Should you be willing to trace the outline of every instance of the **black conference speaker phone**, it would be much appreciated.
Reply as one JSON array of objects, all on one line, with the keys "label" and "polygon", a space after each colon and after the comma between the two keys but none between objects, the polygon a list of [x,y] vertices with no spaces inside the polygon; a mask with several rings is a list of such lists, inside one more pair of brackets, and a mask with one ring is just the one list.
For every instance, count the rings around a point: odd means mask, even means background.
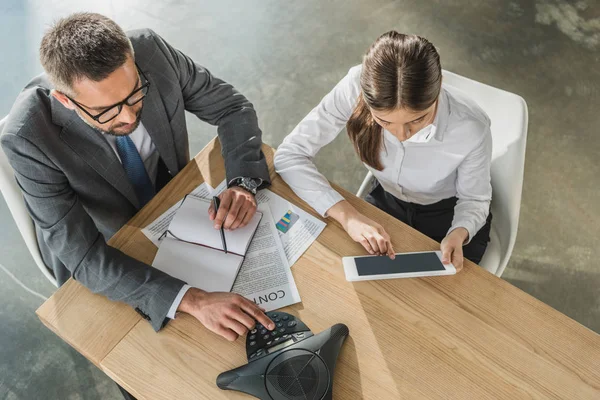
[{"label": "black conference speaker phone", "polygon": [[219,389],[240,391],[264,400],[323,400],[332,399],[333,376],[337,358],[341,347],[349,332],[345,324],[337,324],[315,336],[302,321],[289,314],[281,312],[271,312],[266,315],[276,323],[276,329],[269,331],[259,324],[247,335],[246,344],[248,364],[220,374],[216,382]]}]

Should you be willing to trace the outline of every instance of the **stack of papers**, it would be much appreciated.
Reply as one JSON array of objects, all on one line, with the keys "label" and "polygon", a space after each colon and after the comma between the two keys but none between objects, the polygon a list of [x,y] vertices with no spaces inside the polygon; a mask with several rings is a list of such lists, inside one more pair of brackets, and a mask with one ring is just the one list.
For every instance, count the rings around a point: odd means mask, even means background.
[{"label": "stack of papers", "polygon": [[259,206],[251,224],[241,229],[226,232],[227,248],[232,252],[226,255],[222,250],[220,235],[208,217],[208,199],[226,189],[224,180],[215,190],[204,183],[141,231],[159,248],[153,266],[194,286],[209,291],[232,291],[249,299],[269,311],[300,302],[300,297],[290,268],[322,232],[326,224],[281,197],[266,189],[259,191],[256,197]]},{"label": "stack of papers", "polygon": [[233,231],[225,231],[226,241],[229,245],[227,254],[223,248],[219,230],[214,229],[212,221],[208,217],[210,201],[187,195],[171,222],[161,242],[153,263],[154,267],[161,270],[186,282],[190,285],[208,291],[230,291],[246,256],[246,252],[262,217],[262,213],[257,212],[246,227]]}]

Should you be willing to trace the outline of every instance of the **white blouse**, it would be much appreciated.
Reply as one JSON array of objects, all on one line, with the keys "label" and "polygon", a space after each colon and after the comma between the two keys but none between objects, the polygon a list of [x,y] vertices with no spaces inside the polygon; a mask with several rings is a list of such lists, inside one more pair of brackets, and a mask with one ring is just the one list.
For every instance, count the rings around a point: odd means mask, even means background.
[{"label": "white blouse", "polygon": [[[489,118],[479,106],[456,88],[443,84],[440,94],[437,113],[430,129],[424,129],[403,143],[384,128],[384,145],[379,156],[384,169],[380,172],[366,165],[381,184],[384,190],[403,201],[426,205],[456,196],[458,200],[450,231],[462,226],[469,232],[469,241],[484,225],[488,215],[492,192],[490,178],[492,143]],[[345,126],[355,107],[360,93],[360,79],[361,65],[352,68],[349,72],[296,127],[285,139],[276,152],[274,161],[276,170],[299,197],[324,216],[331,207],[343,199],[330,185],[314,164],[313,159],[320,149],[334,140]]]}]

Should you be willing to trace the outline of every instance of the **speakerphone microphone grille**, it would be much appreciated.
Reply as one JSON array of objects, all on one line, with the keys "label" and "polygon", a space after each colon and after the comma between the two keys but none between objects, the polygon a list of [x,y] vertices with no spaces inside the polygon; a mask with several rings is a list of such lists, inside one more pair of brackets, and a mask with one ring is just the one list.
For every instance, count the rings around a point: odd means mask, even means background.
[{"label": "speakerphone microphone grille", "polygon": [[321,399],[328,385],[328,382],[322,382],[322,377],[328,379],[328,373],[322,374],[322,370],[325,366],[322,360],[314,354],[306,352],[301,352],[304,353],[283,360],[270,368],[266,377],[268,382],[283,398],[293,400],[308,400]]}]

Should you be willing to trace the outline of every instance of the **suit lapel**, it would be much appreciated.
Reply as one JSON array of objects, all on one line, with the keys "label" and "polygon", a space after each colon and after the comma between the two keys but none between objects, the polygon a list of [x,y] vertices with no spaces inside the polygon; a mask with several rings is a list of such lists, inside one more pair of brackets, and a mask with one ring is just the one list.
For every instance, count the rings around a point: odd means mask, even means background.
[{"label": "suit lapel", "polygon": [[66,109],[62,104],[52,97],[52,103],[53,123],[63,126],[60,137],[71,148],[92,168],[122,194],[137,208],[139,208],[139,202],[132,185],[126,175],[121,163],[103,135],[103,134],[90,127],[73,111]]},{"label": "suit lapel", "polygon": [[141,121],[151,137],[152,141],[170,173],[174,176],[179,170],[178,166],[174,141],[172,132],[161,96],[151,73],[144,71],[151,84],[147,95],[144,100]]}]

